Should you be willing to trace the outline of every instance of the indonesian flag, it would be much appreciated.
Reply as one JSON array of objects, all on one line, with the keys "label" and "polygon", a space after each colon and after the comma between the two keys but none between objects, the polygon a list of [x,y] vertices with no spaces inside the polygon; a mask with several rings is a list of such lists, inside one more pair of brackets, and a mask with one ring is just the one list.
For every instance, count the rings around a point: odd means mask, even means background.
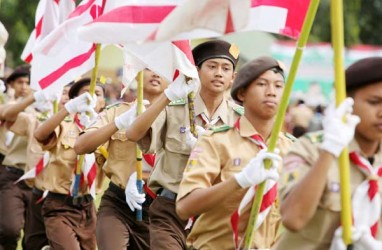
[{"label": "indonesian flag", "polygon": [[7,41],[9,35],[3,24],[0,21],[0,77],[3,77],[4,75],[4,68],[5,64],[6,52],[4,48],[4,46]]},{"label": "indonesian flag", "polygon": [[35,47],[39,42],[58,26],[61,22],[67,18],[68,14],[74,10],[75,6],[75,2],[72,0],[40,0],[37,7],[36,11],[35,20],[35,28],[32,32],[22,53],[21,59],[28,63],[31,63],[33,58],[33,51]]},{"label": "indonesian flag", "polygon": [[37,176],[45,169],[48,164],[49,160],[49,152],[45,152],[43,156],[39,161],[36,166],[27,172],[16,181],[15,184],[23,180],[35,178]]},{"label": "indonesian flag", "polygon": [[[127,86],[134,80],[138,72],[146,68],[148,68],[160,75],[170,82],[177,77],[179,73],[192,78],[197,79],[198,75],[192,55],[190,44],[188,40],[180,40],[182,41],[167,42],[144,44],[140,45],[130,44],[124,46],[124,55],[125,59],[124,72],[124,85]],[[161,59],[165,59],[165,62]]]},{"label": "indonesian flag", "polygon": [[114,9],[78,30],[80,38],[89,41],[105,43],[122,43],[139,42],[151,40],[173,40],[190,39],[219,36],[227,33],[240,31],[259,30],[276,33],[298,39],[306,13],[309,6],[310,0],[213,0],[204,0],[196,1],[192,0],[156,1],[151,0],[141,1],[130,0],[123,6]]},{"label": "indonesian flag", "polygon": [[91,21],[103,13],[103,9],[102,0],[83,0],[79,6],[75,9],[63,23],[42,40],[34,51],[34,60],[32,64],[31,79],[31,87],[35,89],[42,89],[49,93],[54,93],[70,82],[93,68],[95,63],[94,58],[96,46],[95,44],[79,40],[77,34],[77,29],[82,25]]}]

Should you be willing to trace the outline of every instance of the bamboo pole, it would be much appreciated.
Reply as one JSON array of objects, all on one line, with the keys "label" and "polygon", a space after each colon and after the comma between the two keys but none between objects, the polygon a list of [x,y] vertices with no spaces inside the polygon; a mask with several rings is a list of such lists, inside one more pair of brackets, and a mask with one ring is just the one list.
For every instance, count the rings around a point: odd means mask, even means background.
[{"label": "bamboo pole", "polygon": [[[319,5],[319,0],[312,0],[307,13],[305,19],[302,29],[301,34],[298,40],[296,50],[293,59],[290,71],[286,82],[285,87],[278,112],[276,118],[275,122],[270,139],[268,150],[269,152],[273,152],[275,149],[277,140],[282,127],[283,122],[288,104],[289,99],[299,64],[310,33],[311,28]],[[246,232],[244,243],[244,249],[248,250],[251,249],[252,244],[254,241],[254,237],[255,227],[256,223],[263,197],[266,182],[265,181],[258,186],[258,187],[254,201],[252,205],[251,212],[247,227]],[[270,161],[265,161],[265,167],[268,168],[270,167]]]},{"label": "bamboo pole", "polygon": [[[137,144],[136,149],[136,155],[137,163],[136,167],[137,175],[137,184],[136,182],[137,188],[139,193],[143,193],[143,175],[142,158],[142,153]],[[143,113],[143,71],[142,71],[138,73],[138,77],[137,96],[137,116]],[[142,210],[137,210],[136,217],[137,221],[142,221]]]}]

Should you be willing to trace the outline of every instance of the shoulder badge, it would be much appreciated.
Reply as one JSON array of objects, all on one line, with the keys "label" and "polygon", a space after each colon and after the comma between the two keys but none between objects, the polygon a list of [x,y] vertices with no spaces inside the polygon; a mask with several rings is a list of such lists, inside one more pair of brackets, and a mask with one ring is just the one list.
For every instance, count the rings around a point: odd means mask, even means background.
[{"label": "shoulder badge", "polygon": [[319,143],[323,142],[323,131],[316,131],[318,132],[313,132],[307,133],[303,136],[306,137],[313,143]]},{"label": "shoulder badge", "polygon": [[232,128],[231,127],[231,126],[225,124],[225,125],[218,126],[209,128],[209,131],[210,129],[213,133],[217,133],[227,131]]},{"label": "shoulder badge", "polygon": [[38,121],[42,121],[41,122],[45,121],[49,118],[47,114],[37,113],[37,117],[36,115]]},{"label": "shoulder badge", "polygon": [[64,121],[67,122],[73,122],[73,118],[69,115],[65,117]]},{"label": "shoulder badge", "polygon": [[106,110],[110,110],[109,109],[114,107],[118,107],[121,103],[113,103],[115,104],[111,104],[105,107]]},{"label": "shoulder badge", "polygon": [[234,111],[241,116],[245,115],[244,114],[244,107],[237,105],[236,104],[233,108]]},{"label": "shoulder badge", "polygon": [[291,134],[287,132],[284,132],[285,137],[286,137],[292,141],[293,142],[297,140],[297,138]]},{"label": "shoulder badge", "polygon": [[185,105],[186,103],[185,99],[181,98],[183,99],[179,99],[171,102],[167,105],[172,106]]}]

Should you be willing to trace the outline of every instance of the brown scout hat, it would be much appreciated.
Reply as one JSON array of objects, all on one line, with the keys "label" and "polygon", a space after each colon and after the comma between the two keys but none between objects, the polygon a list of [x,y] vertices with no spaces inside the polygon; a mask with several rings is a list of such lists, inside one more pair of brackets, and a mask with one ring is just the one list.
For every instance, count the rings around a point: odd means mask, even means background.
[{"label": "brown scout hat", "polygon": [[[87,77],[74,82],[74,84],[67,84],[71,86],[68,94],[70,99],[72,99],[78,96],[79,91],[85,86],[86,86],[90,85],[91,79]],[[105,93],[105,89],[104,85],[97,82],[97,84],[96,85],[101,87],[103,89],[104,95]]]},{"label": "brown scout hat", "polygon": [[377,82],[382,82],[382,57],[370,57],[359,60],[348,67],[345,72],[346,78],[346,91],[352,91]]},{"label": "brown scout hat", "polygon": [[232,63],[235,68],[239,58],[239,53],[240,53],[238,48],[235,44],[231,44],[225,41],[221,40],[211,40],[198,45],[192,51],[193,56],[196,66],[200,67],[203,62],[209,59],[216,58],[223,58],[228,60]]},{"label": "brown scout hat", "polygon": [[262,56],[245,64],[239,71],[234,81],[231,91],[231,95],[234,100],[241,102],[237,97],[238,90],[242,88],[245,88],[266,71],[273,68],[277,68],[284,72],[285,67],[282,63],[275,59],[267,56]]}]

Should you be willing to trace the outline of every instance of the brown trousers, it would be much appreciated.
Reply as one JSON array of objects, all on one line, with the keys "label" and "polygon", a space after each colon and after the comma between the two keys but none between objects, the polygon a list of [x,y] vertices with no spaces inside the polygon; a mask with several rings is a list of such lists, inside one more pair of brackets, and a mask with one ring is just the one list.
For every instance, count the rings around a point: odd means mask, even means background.
[{"label": "brown trousers", "polygon": [[49,193],[42,207],[42,213],[44,220],[47,235],[51,249],[64,250],[96,250],[96,244],[95,229],[96,227],[96,218],[95,207],[93,201],[88,201],[80,202],[74,206],[72,197],[66,195]]},{"label": "brown trousers", "polygon": [[[0,250],[12,250],[16,249],[18,240],[20,239],[21,231],[24,227],[27,208],[31,198],[32,190],[22,181],[15,185],[14,182],[23,174],[16,171],[21,171],[13,168],[5,167],[0,175]],[[25,245],[23,241],[23,249],[25,249]]]},{"label": "brown trousers", "polygon": [[170,250],[186,249],[186,239],[189,232],[184,229],[187,223],[187,221],[182,220],[177,216],[175,208],[175,201],[158,195],[151,205],[149,210],[150,222],[150,242],[152,249],[159,250],[165,250],[172,249]]},{"label": "brown trousers", "polygon": [[103,195],[97,216],[97,230],[96,230],[98,249],[101,250],[114,250],[137,249],[141,250],[150,249],[148,208],[151,201],[150,197],[146,196],[146,200],[143,206],[142,216],[143,220],[139,222],[136,219],[136,213],[131,211],[125,200],[124,190],[119,188],[115,184],[111,183]]},{"label": "brown trousers", "polygon": [[34,250],[38,249],[38,250],[47,245],[49,245],[45,230],[44,220],[42,214],[42,207],[44,200],[38,203],[37,203],[42,196],[44,192],[35,188],[34,188],[32,192],[32,196],[29,205],[26,216],[26,224],[24,230],[24,234],[25,250]]}]

